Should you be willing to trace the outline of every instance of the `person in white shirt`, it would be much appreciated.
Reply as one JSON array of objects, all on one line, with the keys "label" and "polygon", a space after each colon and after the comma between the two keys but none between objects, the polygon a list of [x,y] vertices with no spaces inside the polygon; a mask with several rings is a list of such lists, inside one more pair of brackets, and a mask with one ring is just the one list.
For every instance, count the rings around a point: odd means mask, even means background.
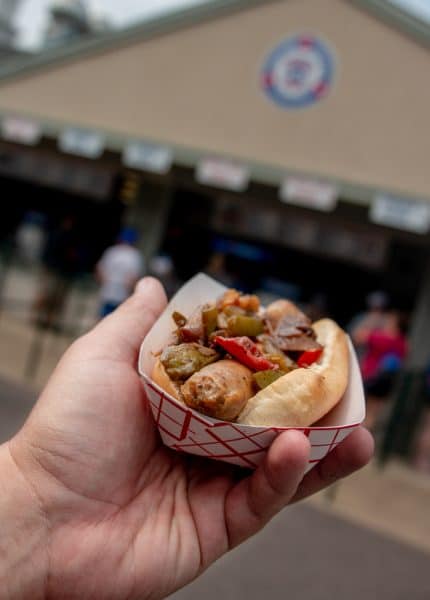
[{"label": "person in white shirt", "polygon": [[131,294],[138,279],[144,274],[145,268],[144,260],[140,252],[134,245],[137,240],[137,233],[134,229],[126,228],[120,234],[117,244],[106,249],[97,265],[96,270],[97,277],[100,284],[100,316],[103,318],[115,310]]}]

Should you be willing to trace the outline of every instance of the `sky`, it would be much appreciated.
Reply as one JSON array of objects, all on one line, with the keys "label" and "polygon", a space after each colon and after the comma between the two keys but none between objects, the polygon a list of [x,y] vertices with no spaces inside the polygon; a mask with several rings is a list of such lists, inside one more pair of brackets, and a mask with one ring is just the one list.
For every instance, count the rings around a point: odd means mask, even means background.
[{"label": "sky", "polygon": [[413,14],[418,17],[430,22],[430,0],[388,0],[393,4],[397,5],[408,10]]},{"label": "sky", "polygon": [[[89,0],[91,4],[99,8],[103,5],[103,11],[115,26],[121,27],[135,21],[159,14],[166,11],[178,9],[195,4],[203,3],[208,0]],[[53,0],[22,0],[21,6],[17,14],[16,23],[19,33],[19,44],[28,47],[36,47],[40,43],[41,37],[46,26],[47,10]],[[408,9],[417,16],[426,20],[430,23],[430,0],[388,0],[392,3]]]},{"label": "sky", "polygon": [[[166,12],[201,3],[207,0],[87,0],[89,4],[99,9],[103,6],[103,12],[115,26],[121,27],[135,21]],[[18,38],[20,45],[31,48],[38,46],[46,26],[48,10],[53,0],[23,0],[16,16],[15,23],[19,33]]]}]

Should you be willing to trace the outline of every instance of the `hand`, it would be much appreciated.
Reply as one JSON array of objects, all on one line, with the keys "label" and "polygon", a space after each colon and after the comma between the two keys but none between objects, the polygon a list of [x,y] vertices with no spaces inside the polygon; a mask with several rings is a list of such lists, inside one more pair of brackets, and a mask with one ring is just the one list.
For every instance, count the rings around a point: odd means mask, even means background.
[{"label": "hand", "polygon": [[163,446],[156,431],[136,368],[136,360],[140,343],[166,304],[165,294],[156,280],[147,278],[138,284],[135,294],[116,311],[71,346],[59,364],[23,429],[7,446],[19,477],[26,482],[32,498],[37,498],[37,513],[46,525],[43,540],[43,590],[38,590],[41,598],[114,599],[163,598],[191,581],[220,556],[258,531],[284,506],[315,492],[364,465],[372,455],[372,440],[365,430],[357,430],[302,480],[309,453],[308,439],[298,431],[285,432],[275,440],[263,465],[253,473],[228,465],[177,453]]}]

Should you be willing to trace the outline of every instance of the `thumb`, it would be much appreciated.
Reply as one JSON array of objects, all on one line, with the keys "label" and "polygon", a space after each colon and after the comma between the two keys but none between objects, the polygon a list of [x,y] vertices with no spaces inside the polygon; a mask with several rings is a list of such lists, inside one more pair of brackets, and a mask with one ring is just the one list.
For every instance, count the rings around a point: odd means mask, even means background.
[{"label": "thumb", "polygon": [[165,308],[167,303],[166,295],[162,286],[159,281],[151,277],[146,277],[137,283],[134,294],[115,311],[99,323],[89,334],[93,345],[102,350],[103,356],[115,360],[132,361],[136,359],[141,344],[144,338]]}]

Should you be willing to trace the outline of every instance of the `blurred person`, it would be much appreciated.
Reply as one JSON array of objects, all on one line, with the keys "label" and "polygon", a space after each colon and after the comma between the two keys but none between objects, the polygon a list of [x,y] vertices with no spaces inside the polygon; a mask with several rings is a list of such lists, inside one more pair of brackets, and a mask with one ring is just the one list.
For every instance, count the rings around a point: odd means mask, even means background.
[{"label": "blurred person", "polygon": [[171,257],[165,254],[158,254],[149,261],[148,273],[158,279],[162,284],[166,292],[168,298],[171,298],[180,286],[180,282],[176,275],[173,261]]},{"label": "blurred person", "polygon": [[368,426],[372,427],[383,404],[392,391],[397,375],[402,367],[408,351],[408,344],[401,318],[397,311],[391,310],[385,316],[383,322],[376,324],[375,328],[367,331],[367,337],[362,339],[365,347],[360,363],[364,386],[367,397],[368,410],[367,421]]},{"label": "blurred person", "polygon": [[37,212],[27,212],[18,228],[15,235],[15,241],[17,256],[20,261],[27,266],[37,265],[42,261],[43,253],[46,243],[46,231],[44,225],[44,215]]},{"label": "blurred person", "polygon": [[[258,532],[284,507],[316,493],[365,465],[373,453],[373,443],[369,433],[360,427],[333,449],[316,468],[304,475],[309,459],[309,440],[302,432],[291,430],[281,433],[274,441],[261,466],[252,472],[236,466],[175,452],[162,444],[136,366],[139,348],[143,339],[166,306],[166,299],[160,283],[147,277],[138,284],[132,297],[88,333],[73,344],[61,360],[22,429],[8,442],[0,446],[0,597],[39,599],[45,598],[141,600],[164,598],[191,582],[220,557]],[[285,543],[294,544],[294,539],[286,539]]]},{"label": "blurred person", "polygon": [[116,244],[106,249],[96,267],[96,277],[100,284],[100,309],[99,316],[102,318],[114,311],[131,293],[138,279],[144,274],[145,266],[144,258],[141,253],[135,246],[138,239],[138,235],[136,230],[132,228],[125,228],[121,231]]},{"label": "blurred person", "polygon": [[383,328],[388,309],[389,301],[388,295],[382,291],[374,291],[366,296],[366,310],[353,318],[348,327],[348,331],[359,355],[362,355],[368,337],[370,332],[379,328]]},{"label": "blurred person", "polygon": [[32,308],[34,319],[38,325],[49,327],[58,326],[61,313],[72,282],[79,272],[81,266],[80,239],[75,216],[70,214],[63,217],[58,227],[54,227],[47,236],[47,242],[42,256],[43,270],[40,282],[40,287]]}]

